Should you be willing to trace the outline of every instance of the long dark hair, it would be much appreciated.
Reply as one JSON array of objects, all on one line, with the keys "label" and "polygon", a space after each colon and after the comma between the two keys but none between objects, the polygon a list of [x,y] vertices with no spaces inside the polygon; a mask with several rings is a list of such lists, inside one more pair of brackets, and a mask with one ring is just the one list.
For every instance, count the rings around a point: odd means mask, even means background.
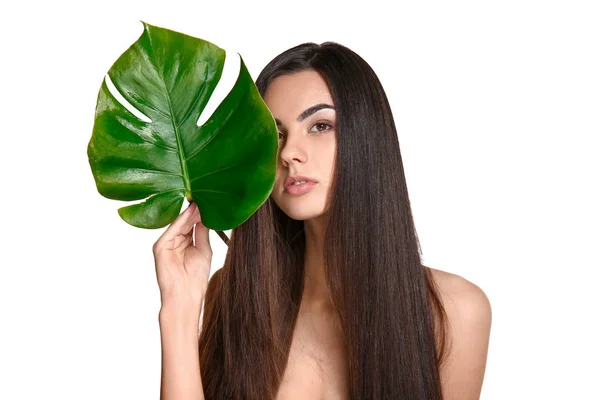
[{"label": "long dark hair", "polygon": [[[430,269],[421,264],[421,250],[413,220],[396,129],[386,94],[374,71],[357,53],[335,42],[305,43],[283,52],[268,63],[257,79],[256,84],[263,98],[270,82],[278,76],[310,69],[319,72],[329,84],[337,116],[335,170],[327,204],[324,250],[325,274],[332,302],[339,317],[347,353],[351,399],[392,399],[431,400],[442,399],[439,369],[445,357],[446,315]],[[199,344],[201,373],[206,399],[275,399],[286,366],[303,290],[305,240],[303,222],[291,219],[270,198],[245,222],[232,230],[224,266],[212,276],[206,297]]]}]

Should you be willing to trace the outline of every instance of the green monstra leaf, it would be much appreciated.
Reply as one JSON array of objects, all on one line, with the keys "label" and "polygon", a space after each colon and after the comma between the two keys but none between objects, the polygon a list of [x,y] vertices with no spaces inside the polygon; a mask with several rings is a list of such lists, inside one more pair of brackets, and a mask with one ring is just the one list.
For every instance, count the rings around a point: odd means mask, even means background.
[{"label": "green monstra leaf", "polygon": [[207,41],[169,30],[150,25],[142,21],[145,32],[113,64],[108,74],[118,92],[136,109],[148,118],[139,118],[114,98],[104,79],[98,94],[93,131],[86,151],[99,194],[110,199],[130,201],[145,199],[145,201],[120,208],[118,213],[128,224],[143,228],[161,228],[172,222],[179,214],[185,198],[198,204],[204,225],[213,230],[227,230],[236,227],[248,219],[268,198],[274,186],[277,158],[278,136],[274,119],[259,93],[242,59],[239,75],[233,88],[206,122],[198,128],[197,123],[221,76],[225,59],[225,50]]}]

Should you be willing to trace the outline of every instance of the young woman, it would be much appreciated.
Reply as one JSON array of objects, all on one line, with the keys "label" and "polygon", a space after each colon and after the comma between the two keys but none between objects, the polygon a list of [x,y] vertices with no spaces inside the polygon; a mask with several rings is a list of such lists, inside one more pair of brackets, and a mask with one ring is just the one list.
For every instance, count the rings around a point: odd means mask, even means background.
[{"label": "young woman", "polygon": [[[279,128],[279,146],[276,182],[270,198],[246,221],[232,231],[224,266],[208,280],[212,255],[207,228],[201,224],[200,210],[193,203],[165,231],[153,247],[162,304],[159,316],[162,351],[161,399],[253,399],[260,400],[349,399],[478,400],[484,376],[491,322],[491,306],[484,292],[476,285],[459,276],[421,265],[421,252],[412,216],[397,134],[388,100],[375,73],[360,56],[340,44],[328,42],[322,44],[306,43],[287,50],[271,61],[259,75],[256,84]],[[198,331],[202,306],[204,310],[199,338]]]}]

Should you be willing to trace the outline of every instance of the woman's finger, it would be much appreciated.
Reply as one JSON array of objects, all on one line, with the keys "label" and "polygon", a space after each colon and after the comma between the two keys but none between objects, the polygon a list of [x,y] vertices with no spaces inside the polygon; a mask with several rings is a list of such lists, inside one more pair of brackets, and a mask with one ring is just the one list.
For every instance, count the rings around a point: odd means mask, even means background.
[{"label": "woman's finger", "polygon": [[178,235],[187,235],[192,231],[194,224],[200,221],[200,215],[196,204],[192,202],[185,211],[178,216],[168,227],[158,240],[158,242],[168,242],[173,240]]},{"label": "woman's finger", "polygon": [[212,255],[212,251],[209,239],[209,229],[205,226],[200,222],[196,223],[194,235],[195,241],[194,246],[199,250],[204,253],[206,252]]}]

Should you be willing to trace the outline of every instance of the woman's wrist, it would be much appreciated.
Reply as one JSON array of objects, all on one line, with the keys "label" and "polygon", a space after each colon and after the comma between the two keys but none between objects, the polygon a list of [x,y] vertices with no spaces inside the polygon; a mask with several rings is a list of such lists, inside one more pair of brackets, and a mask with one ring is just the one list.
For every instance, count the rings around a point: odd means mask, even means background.
[{"label": "woman's wrist", "polygon": [[169,301],[162,303],[159,313],[159,323],[162,327],[166,325],[181,328],[191,327],[197,330],[199,322],[201,309],[201,305],[187,302]]}]

